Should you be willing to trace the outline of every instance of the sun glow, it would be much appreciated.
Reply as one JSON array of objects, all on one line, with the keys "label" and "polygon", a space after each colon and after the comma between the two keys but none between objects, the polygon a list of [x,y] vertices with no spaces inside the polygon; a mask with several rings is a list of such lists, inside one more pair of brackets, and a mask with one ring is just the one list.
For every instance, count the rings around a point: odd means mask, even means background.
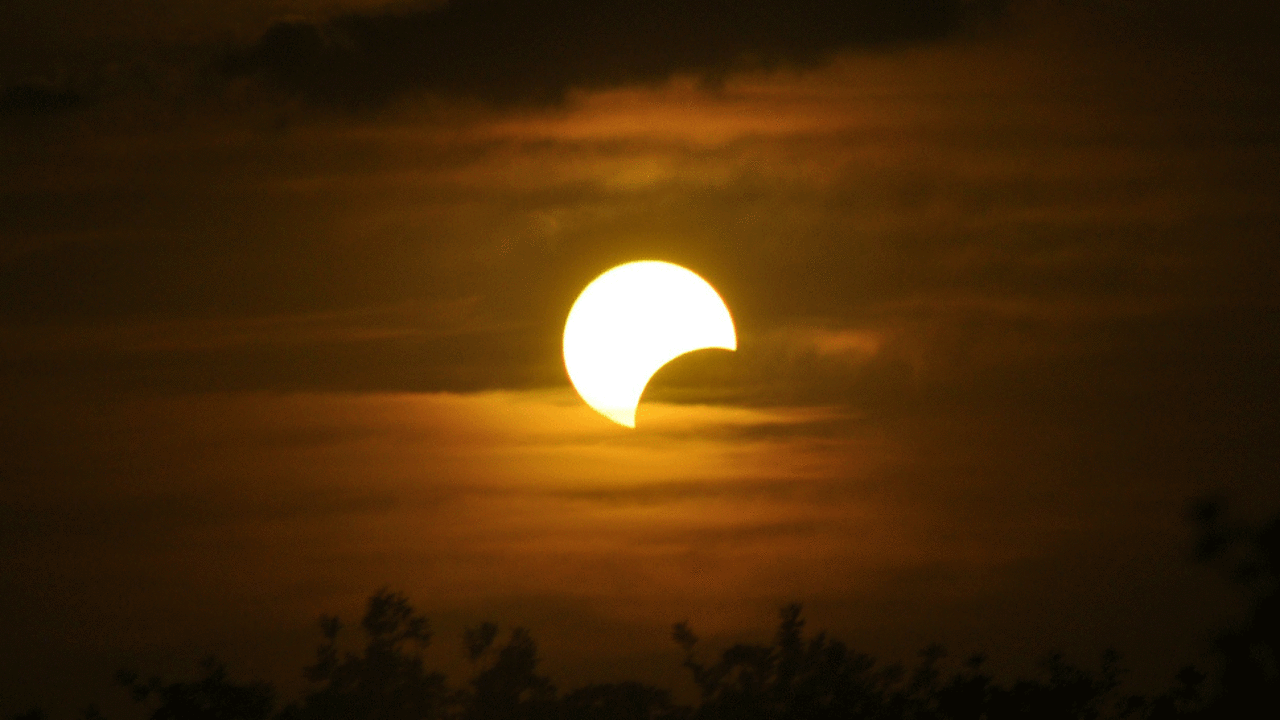
[{"label": "sun glow", "polygon": [[638,261],[615,267],[596,278],[583,290],[569,313],[564,332],[563,351],[567,373],[579,394],[591,407],[620,425],[635,427],[636,408],[648,382],[658,370],[673,359],[691,351],[709,348],[736,350],[736,334],[729,311],[713,287],[695,273],[677,265],[655,261]]}]

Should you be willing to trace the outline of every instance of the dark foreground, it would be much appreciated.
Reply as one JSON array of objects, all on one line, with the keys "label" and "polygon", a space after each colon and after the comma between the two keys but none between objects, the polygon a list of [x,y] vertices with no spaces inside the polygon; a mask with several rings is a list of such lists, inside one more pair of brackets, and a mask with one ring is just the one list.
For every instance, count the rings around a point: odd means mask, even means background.
[{"label": "dark foreground", "polygon": [[[925,648],[914,668],[883,664],[821,633],[806,635],[800,606],[785,607],[771,645],[736,645],[707,661],[691,628],[676,623],[672,638],[685,652],[684,663],[701,693],[693,706],[676,704],[668,691],[637,682],[597,684],[562,693],[538,669],[537,646],[526,630],[516,628],[500,643],[498,626],[486,622],[465,632],[465,645],[476,672],[461,685],[424,666],[422,652],[432,639],[428,623],[401,594],[383,590],[370,597],[360,628],[365,638],[362,653],[340,652],[336,643],[343,627],[336,617],[321,618],[322,641],[314,663],[303,671],[312,688],[299,700],[281,705],[271,684],[232,680],[217,659],[206,659],[196,680],[178,681],[120,671],[119,684],[157,720],[963,720],[1136,718],[1142,720],[1280,718],[1280,516],[1254,530],[1229,526],[1223,519],[1220,505],[1206,501],[1195,508],[1201,558],[1219,565],[1249,597],[1252,611],[1242,624],[1220,634],[1214,659],[1200,667],[1186,665],[1170,682],[1169,690],[1149,697],[1125,692],[1115,653],[1105,652],[1097,669],[1075,667],[1058,656],[1047,657],[1039,676],[1002,682],[985,671],[982,655],[952,663],[940,647]],[[44,720],[44,713],[35,708],[13,720]],[[83,720],[102,720],[102,714],[92,706],[82,713]]]}]

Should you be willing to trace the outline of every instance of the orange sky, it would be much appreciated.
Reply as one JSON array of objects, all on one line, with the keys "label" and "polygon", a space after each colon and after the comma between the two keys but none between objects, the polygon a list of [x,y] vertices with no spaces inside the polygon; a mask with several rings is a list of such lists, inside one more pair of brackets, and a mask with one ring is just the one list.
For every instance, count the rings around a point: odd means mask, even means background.
[{"label": "orange sky", "polygon": [[[335,109],[248,75],[215,84],[189,65],[218,42],[248,43],[279,17],[323,18],[377,4],[281,5],[272,14],[208,9],[210,35],[188,31],[195,14],[120,25],[139,75],[85,70],[54,41],[27,40],[60,61],[35,72],[37,52],[0,56],[0,87],[70,88],[88,101],[48,116],[13,99],[0,122],[0,455],[0,645],[18,650],[0,659],[0,712],[111,702],[110,674],[121,664],[186,673],[205,652],[296,690],[320,613],[357,614],[364,598],[383,585],[403,590],[440,628],[432,658],[457,664],[460,627],[486,619],[529,626],[560,685],[633,676],[681,687],[670,623],[686,619],[711,644],[766,636],[780,604],[805,602],[811,621],[869,652],[903,658],[933,639],[1015,669],[1055,646],[1086,660],[1114,644],[1152,684],[1195,656],[1233,607],[1227,588],[1188,561],[1187,502],[1220,491],[1247,515],[1274,510],[1276,376],[1277,87],[1248,42],[1224,43],[1232,18],[1197,24],[1135,7],[1133,16],[1026,8],[933,39],[842,51],[822,62],[731,72],[716,85],[689,68],[657,81],[568,85],[563,102],[492,103],[409,87],[382,104]],[[693,354],[658,373],[631,432],[594,415],[571,391],[558,355],[562,322],[581,286],[612,264],[645,257],[686,264],[721,291],[738,325],[739,352]],[[185,44],[163,63],[146,39]],[[68,42],[100,52],[105,29]],[[32,10],[29,28],[54,22]]]}]

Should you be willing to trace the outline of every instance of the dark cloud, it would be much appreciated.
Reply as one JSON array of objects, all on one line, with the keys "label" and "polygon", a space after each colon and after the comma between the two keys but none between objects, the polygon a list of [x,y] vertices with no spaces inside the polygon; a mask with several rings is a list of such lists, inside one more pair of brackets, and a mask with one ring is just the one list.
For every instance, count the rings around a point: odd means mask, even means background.
[{"label": "dark cloud", "polygon": [[84,108],[90,104],[90,100],[80,93],[68,88],[54,87],[25,83],[12,85],[0,91],[0,117],[40,117],[59,114]]},{"label": "dark cloud", "polygon": [[300,20],[273,24],[252,47],[228,59],[224,68],[230,75],[258,77],[276,89],[322,104],[361,106],[381,102],[415,90],[501,102],[555,101],[571,88],[657,81],[679,72],[718,74],[743,65],[769,67],[787,63],[808,65],[841,48],[940,38],[955,31],[978,8],[991,14],[1001,3],[954,0],[860,0],[853,2],[814,0],[739,2],[731,0],[676,1],[578,0],[462,0],[438,9],[406,13],[348,14],[318,25]]}]

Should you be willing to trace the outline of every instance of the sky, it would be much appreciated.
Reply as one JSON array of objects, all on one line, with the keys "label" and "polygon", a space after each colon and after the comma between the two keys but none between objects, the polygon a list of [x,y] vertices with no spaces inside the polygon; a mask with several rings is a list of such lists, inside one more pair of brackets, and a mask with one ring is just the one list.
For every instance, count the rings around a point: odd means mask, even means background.
[{"label": "sky", "polygon": [[[529,627],[560,687],[631,677],[687,691],[670,625],[686,619],[710,647],[766,638],[783,603],[803,602],[810,623],[884,659],[908,658],[932,640],[1013,673],[1055,648],[1085,663],[1115,646],[1141,683],[1162,687],[1241,609],[1228,584],[1192,562],[1188,502],[1219,495],[1245,520],[1280,511],[1280,250],[1280,80],[1271,50],[1278,13],[1241,2],[736,2],[454,0],[451,4],[361,0],[189,3],[13,2],[0,9],[0,625],[0,715],[40,705],[58,712],[124,701],[110,677],[120,667],[184,675],[212,651],[236,672],[300,690],[322,612],[356,618],[366,597],[384,585],[404,592],[438,629],[430,661],[458,665],[463,627],[487,620]],[[573,392],[559,350],[564,320],[579,291],[609,266],[643,258],[680,263],[710,281],[735,317],[739,350],[697,352],[673,361],[650,381],[632,431],[596,415]]]}]

